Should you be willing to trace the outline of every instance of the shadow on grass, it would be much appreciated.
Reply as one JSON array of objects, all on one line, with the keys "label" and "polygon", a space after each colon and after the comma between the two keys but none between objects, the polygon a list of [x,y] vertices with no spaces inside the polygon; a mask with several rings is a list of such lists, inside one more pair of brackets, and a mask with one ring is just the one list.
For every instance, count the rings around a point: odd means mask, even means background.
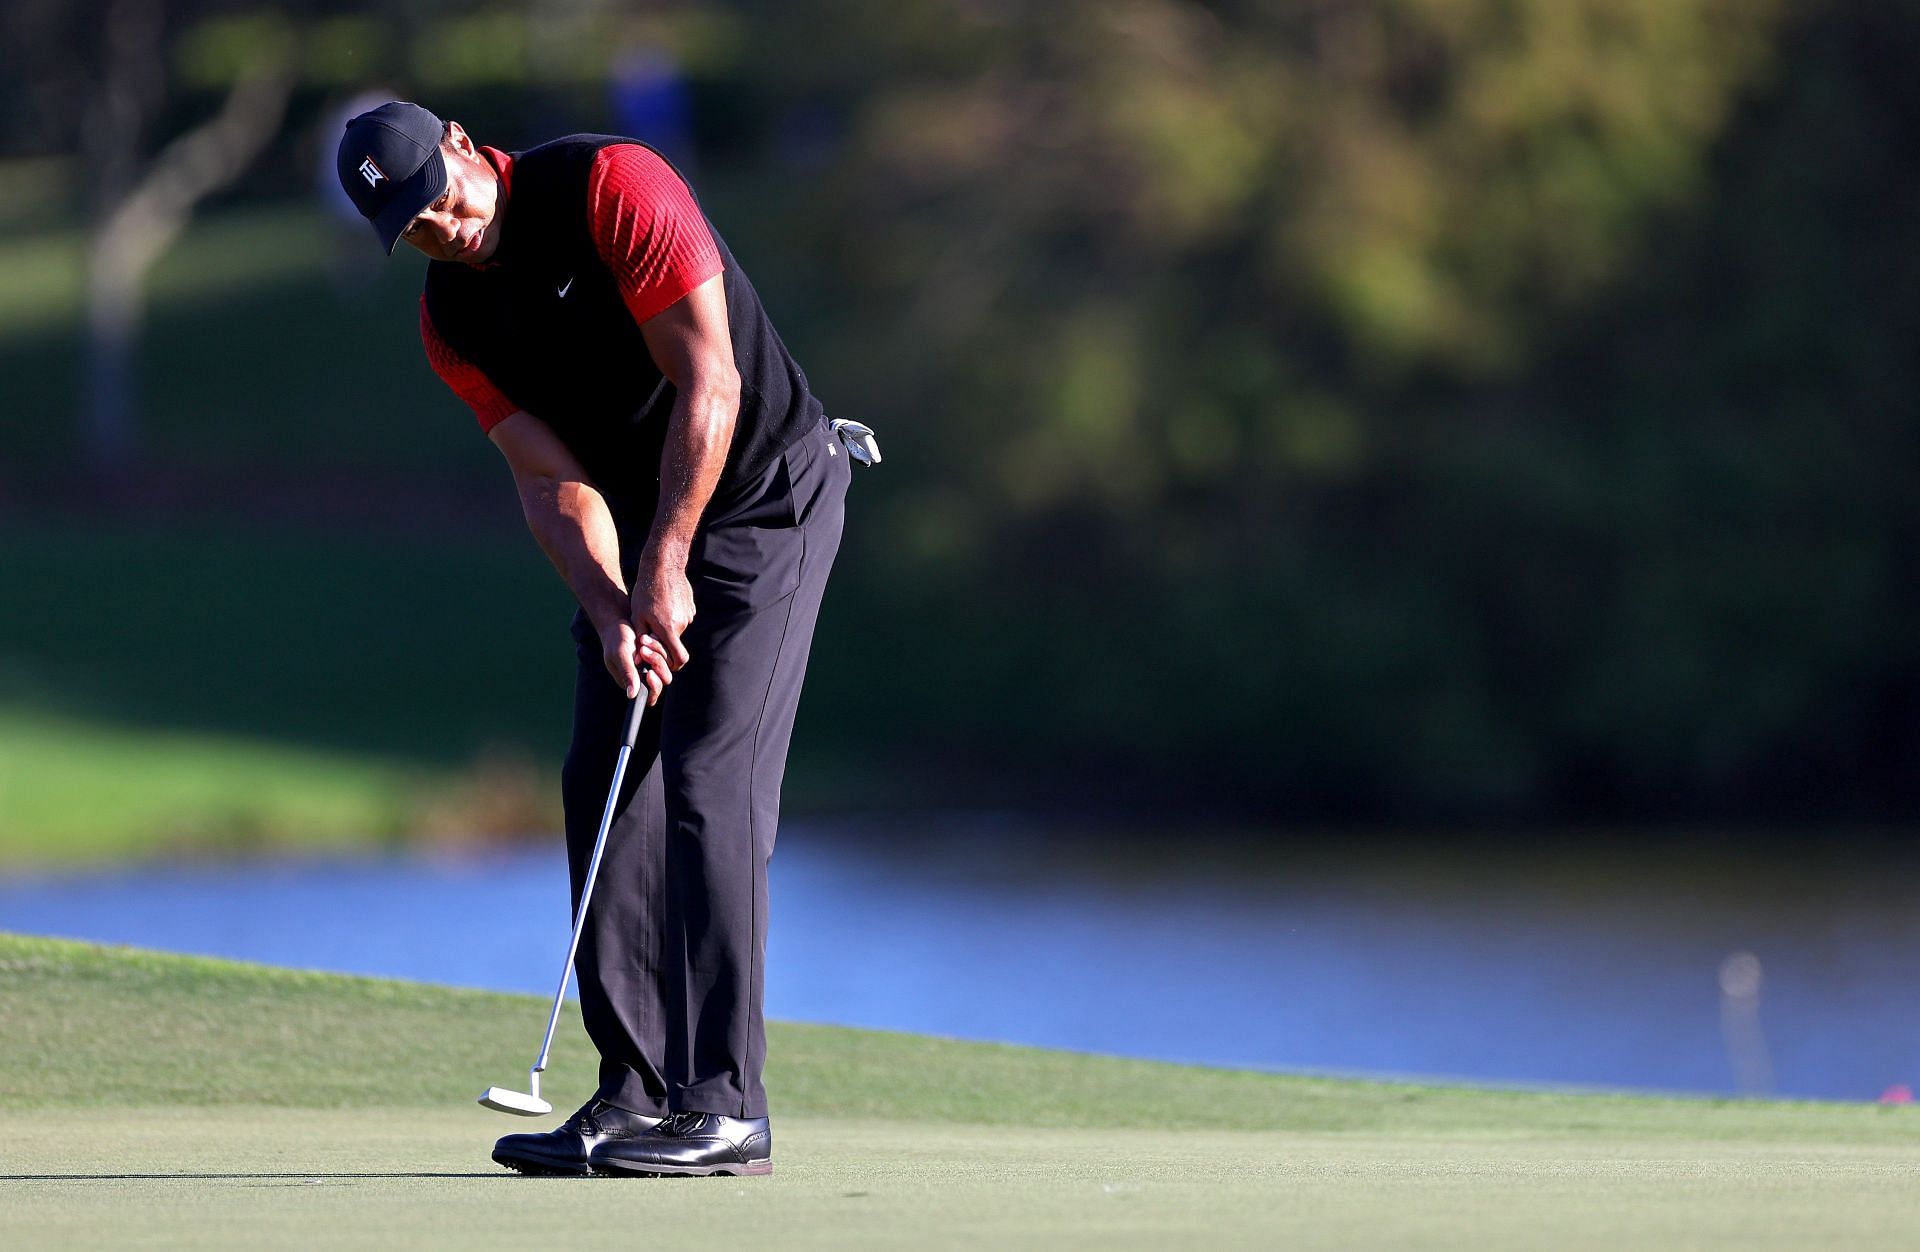
[{"label": "shadow on grass", "polygon": [[511,1179],[521,1176],[507,1171],[479,1172],[440,1171],[414,1172],[373,1171],[369,1172],[207,1172],[83,1174],[75,1173],[35,1174],[0,1174],[0,1183],[72,1181],[89,1182],[148,1181],[263,1180],[300,1180],[304,1182],[320,1182],[338,1180],[395,1179],[445,1179],[490,1178]]}]

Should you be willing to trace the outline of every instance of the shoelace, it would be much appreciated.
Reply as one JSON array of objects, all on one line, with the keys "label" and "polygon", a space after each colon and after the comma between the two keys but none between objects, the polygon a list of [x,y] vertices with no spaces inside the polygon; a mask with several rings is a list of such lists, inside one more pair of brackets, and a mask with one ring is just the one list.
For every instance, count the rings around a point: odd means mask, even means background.
[{"label": "shoelace", "polygon": [[604,1129],[597,1120],[597,1112],[606,1106],[604,1101],[595,1100],[584,1106],[562,1128],[573,1130],[577,1133],[598,1134]]},{"label": "shoelace", "polygon": [[684,1111],[670,1114],[663,1119],[655,1129],[657,1133],[668,1135],[685,1135],[701,1128],[704,1123],[705,1115],[701,1113]]}]

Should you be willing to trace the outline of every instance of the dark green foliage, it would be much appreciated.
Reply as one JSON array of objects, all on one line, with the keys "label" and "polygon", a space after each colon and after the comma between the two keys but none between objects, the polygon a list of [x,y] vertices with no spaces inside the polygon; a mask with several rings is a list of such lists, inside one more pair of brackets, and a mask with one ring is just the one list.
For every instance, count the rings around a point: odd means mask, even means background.
[{"label": "dark green foliage", "polygon": [[[1097,768],[1141,793],[1268,811],[1380,817],[1573,814],[1851,816],[1914,811],[1915,682],[1907,484],[1914,478],[1911,213],[1920,31],[1910,7],[1688,3],[1266,7],[1153,4],[952,12],[993,28],[985,44],[929,39],[896,89],[850,104],[840,161],[818,185],[819,283],[848,321],[832,339],[867,407],[892,418],[903,472],[872,484],[882,518],[855,542],[923,553],[968,663],[933,667],[954,749],[1009,740],[1031,759]],[[796,95],[841,71],[792,66]],[[868,311],[876,300],[906,315],[883,330]],[[955,47],[974,49],[972,72],[951,71]]]},{"label": "dark green foliage", "polygon": [[[1298,816],[1910,816],[1920,811],[1920,598],[1916,597],[1914,261],[1920,12],[1867,0],[1496,0],[1293,6],[1161,1],[875,6],[736,2],[582,19],[580,50],[439,62],[433,104],[508,142],[612,119],[583,64],[641,35],[681,49],[692,87],[703,195],[832,409],[879,426],[889,465],[860,481],[800,741],[804,752],[862,752],[928,802],[1095,796]],[[239,475],[235,491],[204,491],[207,513],[309,512],[348,484],[385,502],[364,517],[404,533],[409,512],[513,526],[503,475],[416,358],[407,260],[357,295],[328,288],[311,264],[218,300],[167,299],[147,338],[148,452],[155,475]],[[17,403],[0,416],[16,488],[70,463],[72,336],[45,329],[0,338],[0,374]],[[427,744],[436,715],[396,697],[428,689],[399,680],[357,745]],[[391,28],[417,49],[469,47],[469,18],[422,5]],[[274,333],[293,310],[352,372],[273,356]],[[287,194],[311,176],[305,139],[234,197]],[[369,589],[350,569],[314,569],[338,610]],[[62,629],[0,641],[34,665]],[[295,721],[281,732],[343,743],[360,732]],[[309,66],[304,117],[335,81]],[[169,693],[209,680],[184,669],[155,681]],[[566,656],[559,632],[515,655]],[[396,673],[421,662],[392,637]]]}]

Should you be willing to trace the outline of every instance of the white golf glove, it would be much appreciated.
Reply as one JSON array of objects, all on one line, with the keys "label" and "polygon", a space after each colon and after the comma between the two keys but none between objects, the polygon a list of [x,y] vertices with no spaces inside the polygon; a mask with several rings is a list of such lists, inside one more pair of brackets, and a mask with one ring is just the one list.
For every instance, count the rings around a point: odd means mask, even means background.
[{"label": "white golf glove", "polygon": [[830,425],[833,433],[845,448],[851,458],[862,465],[871,466],[881,463],[882,457],[872,429],[861,423],[843,419],[832,419]]}]

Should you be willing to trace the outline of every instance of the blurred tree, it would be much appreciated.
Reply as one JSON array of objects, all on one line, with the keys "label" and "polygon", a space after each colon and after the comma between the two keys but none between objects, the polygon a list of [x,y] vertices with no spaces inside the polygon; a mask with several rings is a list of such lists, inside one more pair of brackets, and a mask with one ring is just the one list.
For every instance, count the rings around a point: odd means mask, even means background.
[{"label": "blurred tree", "polygon": [[[886,22],[857,20],[858,4],[826,5],[836,37],[820,39],[821,11],[748,3],[751,71],[788,101],[834,101],[844,140],[782,220],[808,231],[821,307],[852,311],[833,327],[864,407],[924,396],[898,435],[902,462],[935,466],[935,482],[890,502],[888,538],[974,581],[955,597],[982,633],[1020,642],[1022,665],[955,678],[960,707],[1035,701],[1063,713],[1033,731],[1083,724],[1091,757],[1162,758],[1180,775],[1243,779],[1268,799],[1317,795],[1350,809],[1398,810],[1386,786],[1471,807],[1527,802],[1555,784],[1553,717],[1574,717],[1539,671],[1562,653],[1591,563],[1520,533],[1484,534],[1495,514],[1476,500],[1488,457],[1515,461],[1544,518],[1599,525],[1579,445],[1544,445],[1560,423],[1552,413],[1492,424],[1565,333],[1637,269],[1656,230],[1708,191],[1711,154],[1745,97],[1773,71],[1784,9],[1770,0],[1391,0],[1283,5],[1182,0],[1083,0],[1044,7],[952,0]],[[1141,726],[1130,671],[1152,673],[1163,713]],[[1487,581],[1504,568],[1552,618],[1514,619],[1516,589]],[[1491,439],[1484,458],[1453,445]]]},{"label": "blurred tree", "polygon": [[[1185,0],[681,2],[518,0],[487,6],[297,4],[305,81],[339,92],[376,75],[511,144],[605,122],[607,67],[621,51],[660,43],[684,73],[703,196],[835,410],[882,423],[890,469],[867,480],[835,601],[889,681],[821,687],[857,736],[993,778],[1091,777],[1243,807],[1388,815],[1762,809],[1792,803],[1920,813],[1920,608],[1912,405],[1920,375],[1903,332],[1920,291],[1905,233],[1920,187],[1908,168],[1920,119],[1920,12],[1905,0]],[[287,21],[243,0],[174,0],[169,77],[158,89],[129,61],[124,94],[146,137],[102,161],[131,189],[150,140],[235,90],[244,21]],[[80,142],[56,102],[86,83],[88,21],[54,0],[19,0],[0,14],[0,34],[59,43],[43,57],[0,43],[0,136],[13,152],[64,151]]]},{"label": "blurred tree", "polygon": [[135,394],[129,383],[140,318],[142,282],[150,266],[185,227],[199,201],[240,177],[277,134],[294,82],[287,32],[274,23],[249,22],[235,33],[234,58],[239,62],[226,98],[216,115],[171,140],[143,165],[139,157],[153,116],[167,102],[169,71],[161,0],[110,0],[99,35],[104,45],[100,71],[86,105],[82,155],[93,222],[89,235],[84,368],[88,457],[95,472],[112,473],[124,469],[135,448]]}]

